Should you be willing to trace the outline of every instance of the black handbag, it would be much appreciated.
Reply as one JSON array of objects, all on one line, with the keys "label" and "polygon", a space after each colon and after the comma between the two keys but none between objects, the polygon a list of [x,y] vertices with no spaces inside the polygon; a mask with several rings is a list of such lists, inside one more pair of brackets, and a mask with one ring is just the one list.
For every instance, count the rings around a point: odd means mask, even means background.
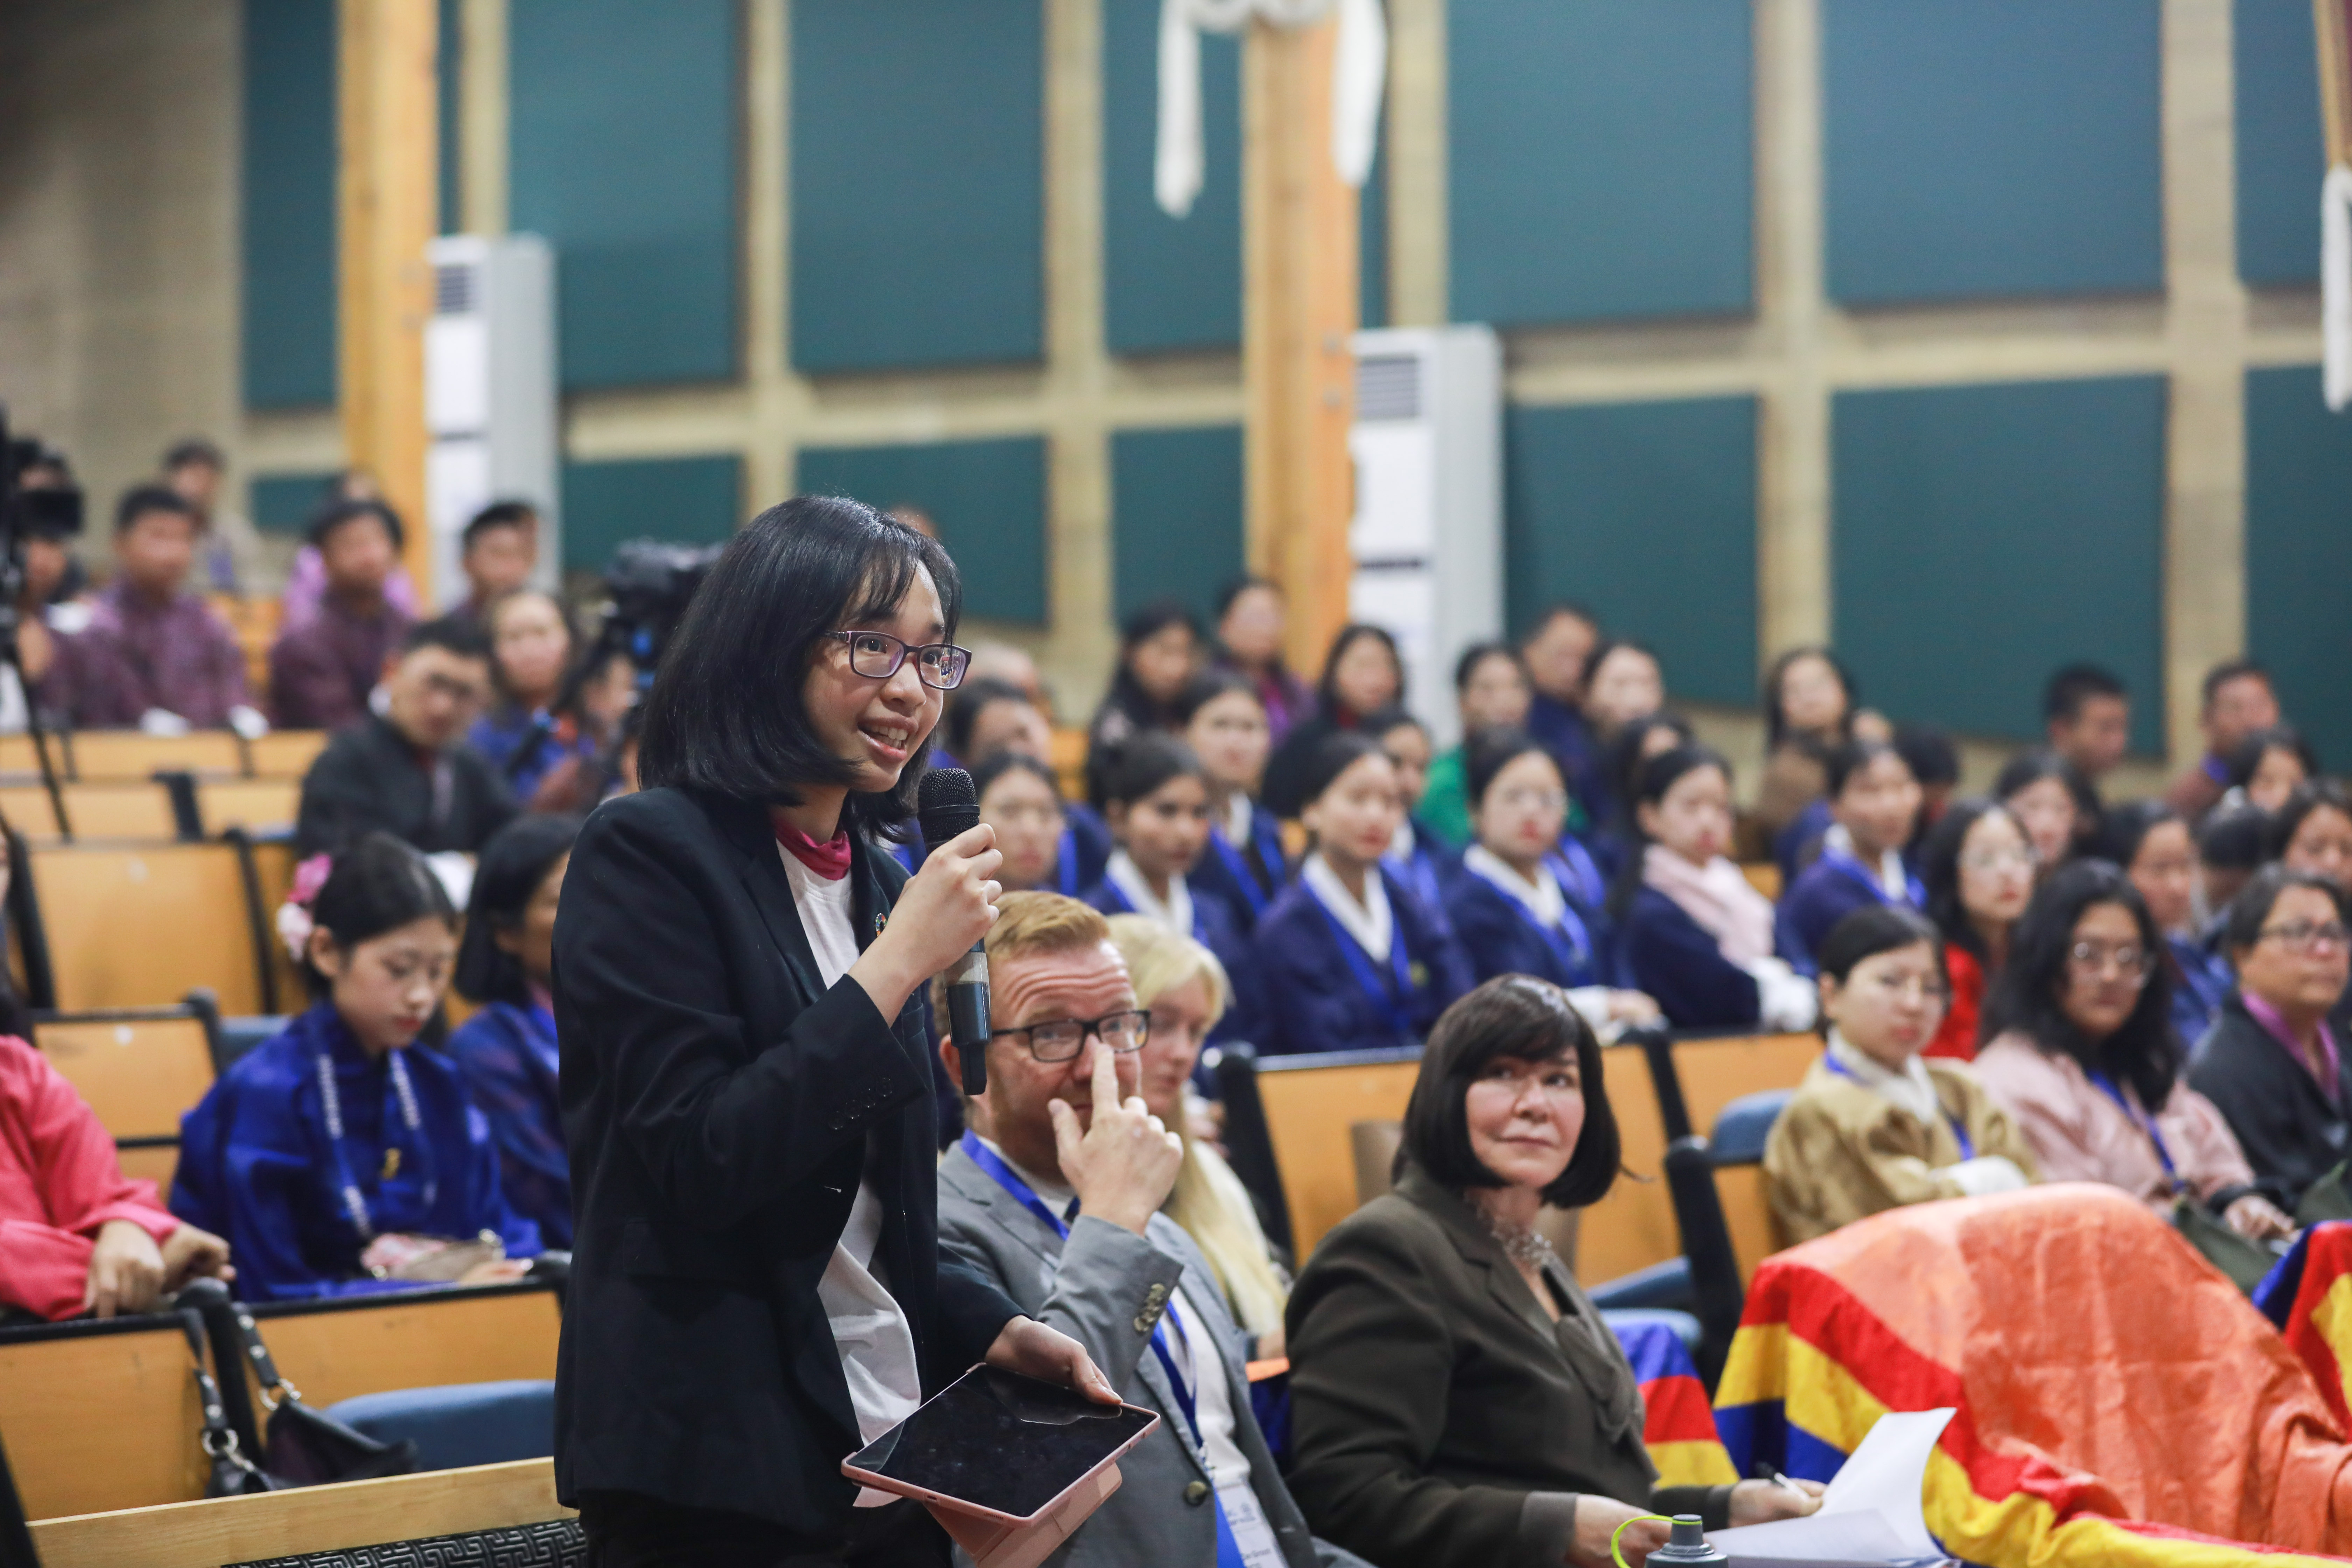
[{"label": "black handbag", "polygon": [[259,1447],[258,1476],[263,1484],[246,1487],[247,1490],[277,1489],[410,1474],[419,1468],[415,1442],[383,1443],[309,1406],[277,1369],[248,1310],[231,1300],[217,1281],[194,1281],[181,1296],[184,1303],[193,1297],[209,1331],[218,1364],[251,1366],[269,1411],[265,1428],[256,1434],[252,1408],[240,1373],[230,1376],[236,1389],[223,1403],[248,1436],[242,1448]]},{"label": "black handbag", "polygon": [[278,1484],[253,1463],[228,1417],[221,1389],[205,1364],[206,1325],[197,1310],[183,1305],[174,1310],[191,1348],[194,1376],[198,1389],[201,1424],[200,1444],[210,1463],[205,1495],[208,1498],[241,1496],[278,1489]]}]

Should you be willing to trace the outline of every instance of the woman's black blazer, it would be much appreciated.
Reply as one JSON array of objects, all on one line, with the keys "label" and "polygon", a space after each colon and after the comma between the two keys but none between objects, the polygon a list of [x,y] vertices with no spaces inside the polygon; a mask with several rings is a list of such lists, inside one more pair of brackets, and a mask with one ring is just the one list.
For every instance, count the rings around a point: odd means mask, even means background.
[{"label": "woman's black blazer", "polygon": [[[576,1241],[558,1363],[555,1452],[558,1494],[570,1504],[590,1491],[616,1490],[758,1517],[807,1535],[826,1535],[846,1520],[856,1491],[837,1467],[862,1444],[818,1289],[864,1176],[875,1182],[885,1210],[879,1268],[908,1318],[929,1391],[976,1362],[1017,1308],[999,1289],[937,1251],[935,1115],[921,994],[887,1020],[855,980],[823,988],[764,807],[663,788],[617,799],[594,813],[573,848],[554,936],[554,975],[564,1129],[572,1171]],[[907,874],[862,840],[852,850],[860,947],[880,929]]]}]

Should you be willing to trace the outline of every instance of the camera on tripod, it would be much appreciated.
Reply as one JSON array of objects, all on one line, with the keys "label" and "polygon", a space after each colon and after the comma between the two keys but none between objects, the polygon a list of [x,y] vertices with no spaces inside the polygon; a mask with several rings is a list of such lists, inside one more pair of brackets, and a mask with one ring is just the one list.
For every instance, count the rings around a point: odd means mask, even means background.
[{"label": "camera on tripod", "polygon": [[640,687],[649,684],[660,658],[693,595],[726,546],[719,543],[695,547],[639,538],[619,545],[604,577],[610,599],[603,637],[626,650],[637,672]]}]

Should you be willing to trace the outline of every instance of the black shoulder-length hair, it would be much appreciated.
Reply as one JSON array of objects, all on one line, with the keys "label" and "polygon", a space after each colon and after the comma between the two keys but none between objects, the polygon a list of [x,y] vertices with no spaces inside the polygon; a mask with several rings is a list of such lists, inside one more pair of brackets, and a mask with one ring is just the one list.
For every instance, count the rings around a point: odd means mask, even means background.
[{"label": "black shoulder-length hair", "polygon": [[[315,929],[324,930],[346,954],[364,942],[422,919],[436,919],[454,931],[460,918],[440,879],[420,853],[403,841],[381,830],[362,835],[334,852],[329,875],[312,900],[310,911]],[[306,985],[316,999],[331,994],[331,983],[312,963],[306,949],[299,964]]]},{"label": "black shoulder-length hair", "polygon": [[1414,1167],[1448,1190],[1494,1189],[1506,1184],[1475,1154],[1467,1125],[1466,1099],[1470,1085],[1497,1058],[1538,1063],[1574,1056],[1586,1110],[1580,1133],[1566,1169],[1542,1193],[1543,1201],[1560,1209],[1587,1206],[1605,1195],[1620,1167],[1620,1133],[1606,1095],[1598,1039],[1559,987],[1531,976],[1507,973],[1485,982],[1444,1010],[1428,1038],[1405,1113],[1396,1170]]},{"label": "black shoulder-length hair", "polygon": [[[2183,1067],[2185,1051],[2170,1018],[2170,986],[2162,936],[2140,895],[2123,870],[2104,859],[2079,859],[2063,866],[2038,890],[2012,932],[2010,952],[1986,999],[1980,1038],[1989,1041],[2010,1029],[2021,1032],[2044,1054],[2071,1056],[2088,1072],[2105,1072],[2113,1080],[2130,1082],[2143,1107],[2153,1112],[2166,1104]],[[2086,909],[2112,902],[2131,913],[2147,965],[2147,977],[2134,1009],[2113,1034],[2095,1044],[2085,1039],[2063,1011],[2061,995],[2067,983],[2074,929]]]},{"label": "black shoulder-length hair", "polygon": [[[962,589],[955,566],[940,544],[862,502],[844,497],[801,496],[765,510],[734,539],[697,590],[662,658],[646,700],[638,767],[643,786],[688,788],[763,805],[796,805],[804,785],[849,784],[856,776],[853,764],[826,752],[810,727],[803,702],[803,680],[824,634],[892,615],[920,570],[928,572],[941,602],[944,637],[952,639],[960,619]],[[912,817],[921,767],[910,762],[895,790],[848,795],[844,824],[852,830],[887,835]]]},{"label": "black shoulder-length hair", "polygon": [[499,931],[514,930],[552,868],[570,851],[584,822],[578,815],[535,814],[521,816],[494,835],[483,847],[474,879],[454,976],[455,988],[476,1003],[503,1002],[520,1005],[530,1000],[529,982],[517,960],[499,947],[495,940]]},{"label": "black shoulder-length hair", "polygon": [[1948,944],[1963,949],[1981,963],[1989,961],[1990,951],[1962,902],[1958,861],[1967,839],[1978,823],[1996,815],[2007,817],[2030,847],[2031,840],[2011,809],[2000,800],[1979,795],[1956,800],[1926,836],[1921,845],[1918,873],[1927,896],[1925,913]]}]

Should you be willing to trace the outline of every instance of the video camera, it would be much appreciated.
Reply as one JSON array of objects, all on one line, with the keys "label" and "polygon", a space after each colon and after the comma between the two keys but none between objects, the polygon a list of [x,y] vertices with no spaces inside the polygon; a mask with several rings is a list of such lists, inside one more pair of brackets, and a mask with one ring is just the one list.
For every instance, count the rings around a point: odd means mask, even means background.
[{"label": "video camera", "polygon": [[604,638],[625,647],[636,669],[641,685],[649,684],[658,661],[694,594],[726,546],[722,544],[690,546],[638,538],[618,546],[604,577],[611,599],[605,620]]},{"label": "video camera", "polygon": [[73,481],[63,454],[35,437],[14,437],[9,434],[5,406],[0,405],[0,548],[11,547],[25,536],[57,538],[80,534],[84,525],[83,493]]}]

